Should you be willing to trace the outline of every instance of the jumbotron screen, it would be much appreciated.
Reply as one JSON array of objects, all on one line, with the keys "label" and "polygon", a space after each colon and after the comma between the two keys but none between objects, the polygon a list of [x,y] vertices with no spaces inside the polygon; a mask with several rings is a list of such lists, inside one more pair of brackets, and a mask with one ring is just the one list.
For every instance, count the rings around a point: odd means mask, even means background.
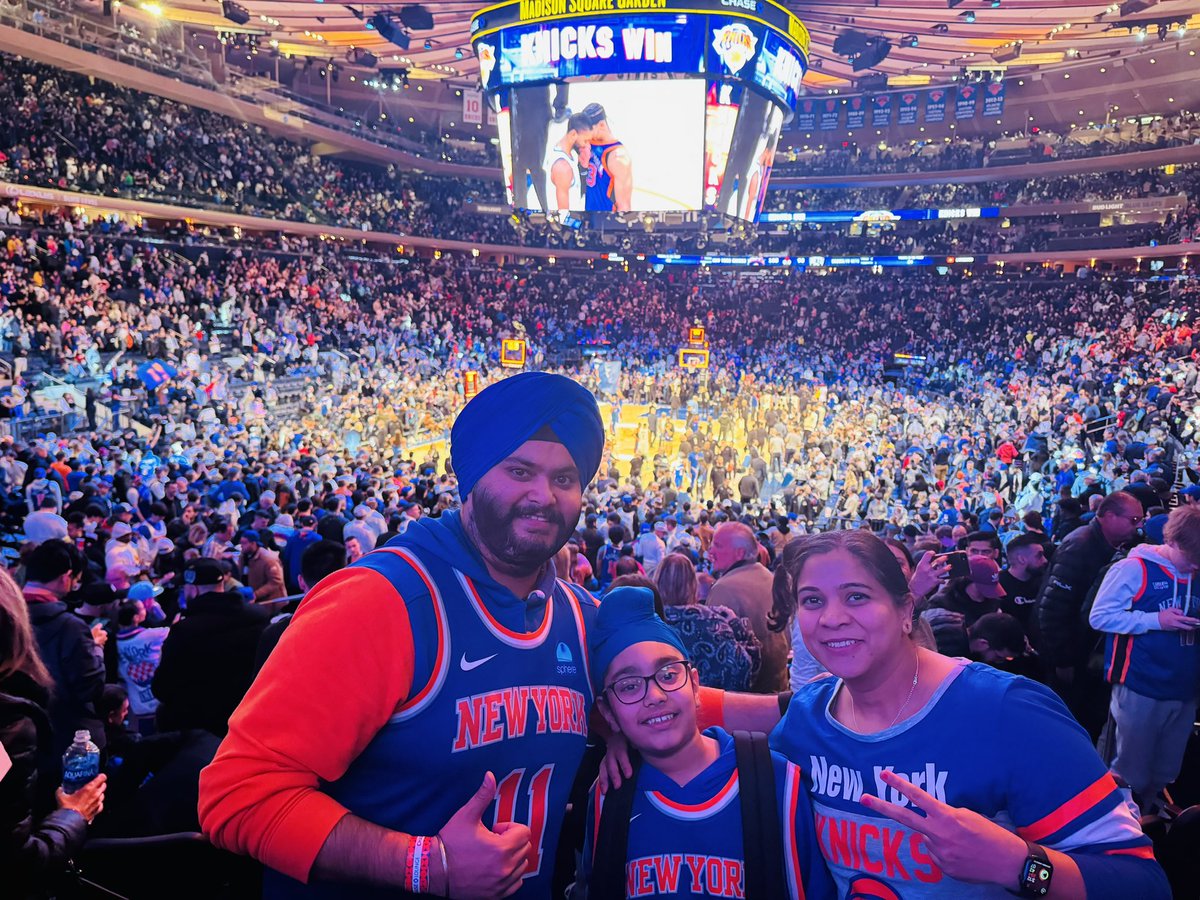
[{"label": "jumbotron screen", "polygon": [[631,212],[715,212],[754,221],[761,210],[781,128],[793,113],[807,61],[808,35],[797,18],[772,0],[591,0],[587,3],[518,0],[481,11],[471,23],[482,83],[497,113],[502,164],[510,202],[517,209],[550,213],[595,214]]}]

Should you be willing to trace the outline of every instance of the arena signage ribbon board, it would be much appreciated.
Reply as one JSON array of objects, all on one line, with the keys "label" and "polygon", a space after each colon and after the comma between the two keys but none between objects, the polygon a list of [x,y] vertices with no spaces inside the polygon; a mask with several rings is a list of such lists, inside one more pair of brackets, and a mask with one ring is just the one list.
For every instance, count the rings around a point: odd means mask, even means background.
[{"label": "arena signage ribbon board", "polygon": [[492,90],[505,85],[623,73],[628,74],[703,70],[705,21],[665,21],[657,17],[629,16],[619,23],[602,20],[580,20],[562,24],[550,23],[516,27],[500,32],[496,45],[481,41],[476,48],[490,47],[496,56],[484,87]]},{"label": "arena signage ribbon board", "polygon": [[669,21],[681,15],[693,16],[711,14],[735,17],[774,29],[792,42],[806,59],[809,52],[810,37],[807,29],[797,16],[776,0],[512,0],[482,9],[471,20],[472,41],[513,25],[556,21],[583,16],[625,16],[641,14],[658,14],[661,21]]},{"label": "arena signage ribbon board", "polygon": [[794,211],[765,212],[761,215],[759,221],[763,223],[829,223],[862,221],[873,218],[877,220],[942,220],[988,218],[997,218],[1000,214],[1001,207],[980,207],[982,208],[908,209],[884,211],[880,210]]}]

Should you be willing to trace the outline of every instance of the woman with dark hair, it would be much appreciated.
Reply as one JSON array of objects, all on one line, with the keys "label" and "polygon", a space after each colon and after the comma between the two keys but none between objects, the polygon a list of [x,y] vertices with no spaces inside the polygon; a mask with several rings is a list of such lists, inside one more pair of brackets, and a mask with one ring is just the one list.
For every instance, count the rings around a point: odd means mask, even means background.
[{"label": "woman with dark hair", "polygon": [[27,900],[53,895],[56,876],[65,873],[70,857],[82,847],[89,822],[103,809],[106,775],[100,775],[70,796],[58,788],[55,809],[44,807],[39,798],[50,795],[48,786],[38,784],[38,761],[54,752],[47,706],[54,681],[40,658],[24,597],[6,572],[0,570],[0,749],[0,870],[4,897]]},{"label": "woman with dark hair", "polygon": [[697,671],[702,686],[738,691],[748,691],[761,666],[761,647],[747,620],[736,615],[732,609],[724,606],[705,606],[698,603],[698,581],[695,566],[689,558],[678,552],[667,555],[655,570],[655,581],[664,606],[663,619],[678,632]]},{"label": "woman with dark hair", "polygon": [[772,745],[804,767],[825,854],[842,894],[856,896],[886,885],[899,896],[1006,897],[1010,890],[1051,897],[1169,897],[1167,882],[1121,793],[1085,734],[1052,691],[1025,679],[918,647],[913,638],[913,597],[901,565],[887,544],[867,532],[841,531],[790,542],[775,577],[773,618],[778,621],[795,617],[806,644],[830,674],[797,691],[786,714],[772,734]]}]

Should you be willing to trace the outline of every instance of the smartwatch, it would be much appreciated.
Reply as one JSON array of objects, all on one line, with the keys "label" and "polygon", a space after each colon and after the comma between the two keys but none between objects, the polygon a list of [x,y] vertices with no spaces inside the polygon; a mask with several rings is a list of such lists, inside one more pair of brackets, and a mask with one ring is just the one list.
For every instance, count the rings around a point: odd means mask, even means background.
[{"label": "smartwatch", "polygon": [[1044,897],[1050,890],[1053,873],[1053,866],[1045,850],[1036,844],[1027,841],[1028,855],[1022,866],[1020,874],[1017,895],[1022,897],[1037,898]]}]

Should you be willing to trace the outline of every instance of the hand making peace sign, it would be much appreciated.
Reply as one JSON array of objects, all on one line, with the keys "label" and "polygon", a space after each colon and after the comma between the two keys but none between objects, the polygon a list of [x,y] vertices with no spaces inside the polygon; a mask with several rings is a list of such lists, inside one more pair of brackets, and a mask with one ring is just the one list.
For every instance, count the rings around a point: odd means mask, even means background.
[{"label": "hand making peace sign", "polygon": [[1023,839],[974,811],[947,805],[907,780],[890,771],[884,771],[881,776],[884,782],[906,798],[912,806],[924,811],[924,816],[910,808],[887,802],[871,794],[864,794],[861,799],[864,806],[925,837],[927,849],[933,860],[946,875],[965,882],[994,883],[1010,889],[1017,888],[1022,866],[1028,854],[1027,845]]}]

